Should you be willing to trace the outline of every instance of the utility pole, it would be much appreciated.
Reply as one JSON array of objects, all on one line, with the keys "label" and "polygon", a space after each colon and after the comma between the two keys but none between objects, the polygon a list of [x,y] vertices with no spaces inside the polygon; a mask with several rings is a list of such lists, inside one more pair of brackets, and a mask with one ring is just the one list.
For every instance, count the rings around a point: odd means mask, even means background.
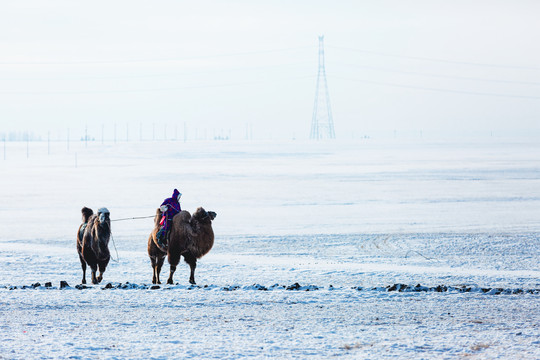
[{"label": "utility pole", "polygon": [[325,71],[324,48],[324,36],[319,36],[319,53],[318,58],[319,62],[315,97],[310,136],[310,139],[314,139],[317,140],[325,138],[334,139],[335,137],[333,121],[329,95]]},{"label": "utility pole", "polygon": [[187,138],[187,126],[185,121],[184,123],[184,135],[183,139],[184,143],[186,142]]}]

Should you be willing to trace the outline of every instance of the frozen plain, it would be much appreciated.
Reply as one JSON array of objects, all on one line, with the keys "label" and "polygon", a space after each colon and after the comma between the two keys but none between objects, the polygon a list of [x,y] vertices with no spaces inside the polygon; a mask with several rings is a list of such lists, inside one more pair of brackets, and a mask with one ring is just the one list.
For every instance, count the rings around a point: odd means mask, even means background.
[{"label": "frozen plain", "polygon": [[[29,143],[7,143],[5,160],[1,161],[0,246],[0,358],[73,358],[77,359],[152,358],[415,358],[540,359],[540,143],[535,140],[505,140],[492,138],[480,141],[368,140],[353,142],[173,142],[72,143],[68,152],[63,143]],[[110,208],[112,220],[150,215],[175,186],[183,193],[183,208],[192,212],[200,205],[219,214],[213,223],[216,236],[215,248],[199,262],[196,274],[198,287],[188,286],[188,267],[184,263],[175,274],[176,285],[150,289],[151,270],[145,247],[153,219],[113,221],[112,257],[119,259],[110,263],[101,285],[79,290],[81,271],[74,244],[82,206]],[[60,281],[65,281],[71,286],[59,290]],[[168,265],[164,266],[162,279],[167,277]]]}]

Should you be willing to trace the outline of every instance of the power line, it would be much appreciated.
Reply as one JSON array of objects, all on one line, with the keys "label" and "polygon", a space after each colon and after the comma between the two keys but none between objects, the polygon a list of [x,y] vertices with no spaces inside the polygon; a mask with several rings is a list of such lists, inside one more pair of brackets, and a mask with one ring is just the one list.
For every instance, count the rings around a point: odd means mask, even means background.
[{"label": "power line", "polygon": [[339,62],[336,64],[340,65],[358,68],[368,69],[385,72],[405,74],[406,75],[415,75],[427,77],[438,78],[452,79],[459,80],[467,80],[488,82],[499,83],[512,84],[523,85],[540,86],[540,82],[517,81],[511,80],[488,79],[484,78],[472,77],[458,76],[448,75],[432,74],[419,72],[398,70],[387,68],[365,65],[360,65],[340,63]]},{"label": "power line", "polygon": [[22,61],[18,62],[0,62],[0,65],[75,65],[98,64],[116,64],[139,63],[173,62],[189,60],[205,59],[227,57],[242,56],[273,53],[286,52],[304,49],[312,49],[312,46],[306,46],[302,47],[298,47],[277,49],[250,51],[209,55],[205,55],[185,57],[166,58],[158,59],[145,59],[123,60],[84,61],[45,62],[37,61],[36,62],[30,61],[26,62]]},{"label": "power line", "polygon": [[540,67],[525,66],[519,65],[492,64],[483,63],[469,62],[458,61],[436,58],[423,57],[400,55],[380,52],[370,51],[345,47],[335,46],[328,46],[329,48],[338,49],[363,53],[367,54],[387,57],[391,57],[407,59],[426,61],[434,62],[455,64],[475,66],[482,67],[505,68],[510,69],[533,70],[540,71]]},{"label": "power line", "polygon": [[333,78],[350,81],[359,82],[370,84],[393,87],[402,88],[421,90],[438,92],[442,92],[459,94],[470,95],[489,96],[510,98],[533,99],[537,100],[540,99],[540,96],[515,95],[509,94],[492,93],[480,92],[476,92],[457,90],[437,88],[426,87],[406,85],[391,83],[374,81],[357,79],[348,78],[337,76],[329,76]]},{"label": "power line", "polygon": [[[198,85],[178,87],[158,88],[137,89],[127,90],[93,90],[71,91],[0,91],[0,94],[25,95],[42,95],[71,94],[75,95],[82,94],[102,94],[125,93],[138,93],[151,92],[172,91],[192,89],[217,88],[223,87],[240,86],[274,82],[282,82],[284,79],[275,79],[268,81],[261,80],[259,81],[229,83],[210,85]],[[302,76],[287,78],[287,80],[312,79],[314,75],[310,75],[306,76]]]},{"label": "power line", "polygon": [[180,72],[175,72],[154,74],[138,75],[129,75],[121,76],[123,75],[100,76],[72,76],[63,78],[61,77],[18,77],[0,78],[3,80],[60,80],[64,79],[68,80],[81,79],[127,79],[150,78],[168,77],[189,75],[208,74],[233,72],[257,70],[279,69],[284,67],[293,66],[304,65],[312,63],[311,61],[300,61],[302,62],[287,63],[275,65],[270,65],[247,67],[200,71]]}]

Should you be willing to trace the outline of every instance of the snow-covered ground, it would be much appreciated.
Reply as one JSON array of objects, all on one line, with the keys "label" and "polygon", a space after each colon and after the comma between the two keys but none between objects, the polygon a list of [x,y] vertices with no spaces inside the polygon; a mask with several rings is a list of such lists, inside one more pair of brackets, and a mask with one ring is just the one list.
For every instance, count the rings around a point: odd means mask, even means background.
[{"label": "snow-covered ground", "polygon": [[[0,358],[257,358],[495,358],[540,359],[540,142],[531,140],[437,141],[405,141],[393,139],[350,142],[175,142],[71,143],[69,152],[65,143],[8,143],[4,160],[0,160]],[[82,206],[109,208],[112,220],[153,215],[157,206],[177,187],[183,194],[182,208],[193,212],[200,205],[219,214],[214,221],[215,245],[210,253],[199,261],[196,273],[197,286],[188,285],[189,266],[181,264],[175,275],[176,285],[153,289],[146,243],[154,221],[149,218],[113,222],[112,260],[100,285],[80,289],[81,271],[74,243]],[[168,277],[168,265],[163,266],[162,280]],[[61,290],[60,281],[70,284]]]}]

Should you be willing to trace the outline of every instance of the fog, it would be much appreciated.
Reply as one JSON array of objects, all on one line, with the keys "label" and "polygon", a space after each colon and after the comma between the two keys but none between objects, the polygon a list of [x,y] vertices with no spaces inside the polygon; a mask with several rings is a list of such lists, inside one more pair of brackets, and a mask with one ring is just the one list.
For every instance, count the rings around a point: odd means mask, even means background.
[{"label": "fog", "polygon": [[537,44],[539,3],[532,1],[453,1],[374,1],[274,1],[270,3],[202,1],[195,2],[179,1],[95,1],[91,3],[28,0],[23,2],[5,2],[0,16],[0,137],[29,132],[40,139],[78,139],[88,134],[89,138],[112,140],[209,139],[216,138],[247,139],[304,139],[309,137],[317,75],[318,35],[325,35],[326,73],[337,139],[358,139],[367,137],[522,136],[540,136],[540,54]]}]

